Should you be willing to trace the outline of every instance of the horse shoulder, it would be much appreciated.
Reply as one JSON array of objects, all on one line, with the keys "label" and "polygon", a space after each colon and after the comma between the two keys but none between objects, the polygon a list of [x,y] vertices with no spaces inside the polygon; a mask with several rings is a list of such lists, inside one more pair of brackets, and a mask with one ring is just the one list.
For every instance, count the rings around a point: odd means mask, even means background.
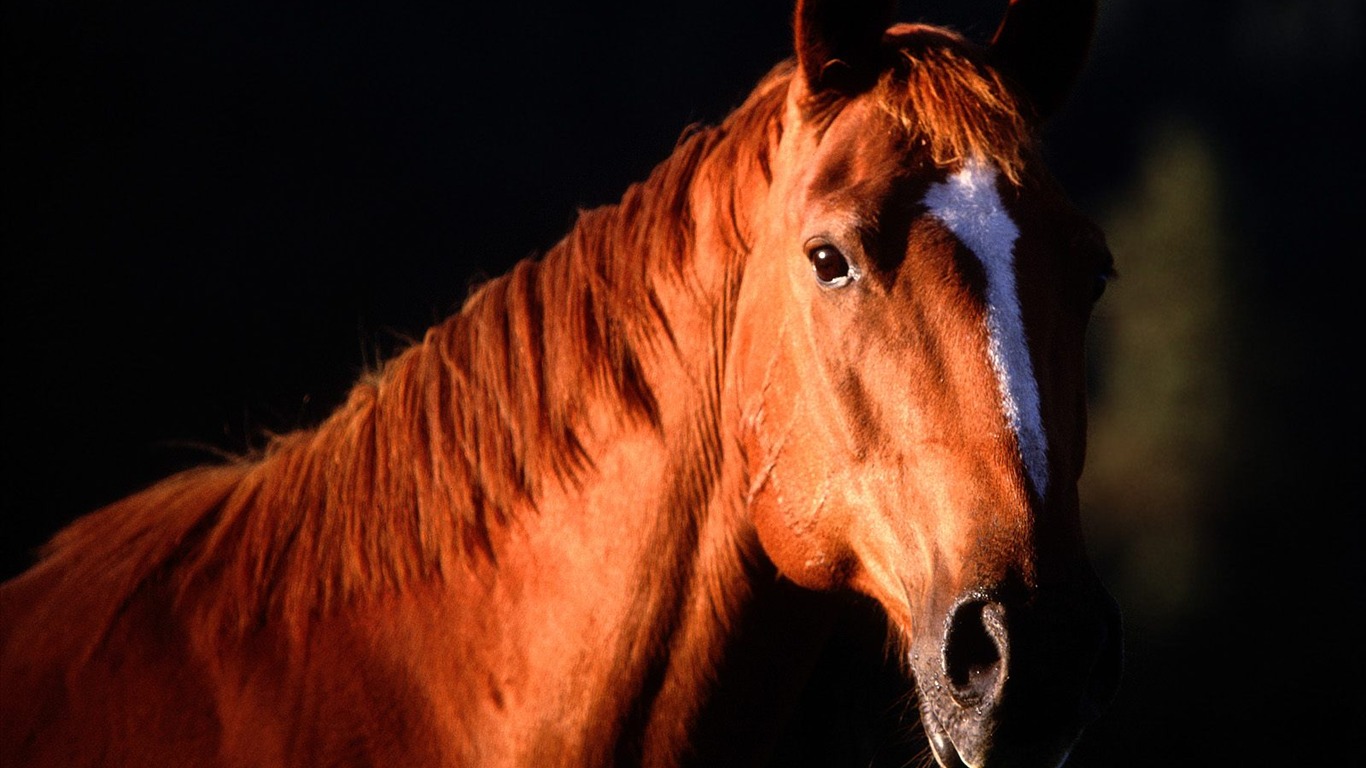
[{"label": "horse shoulder", "polygon": [[215,684],[223,751],[232,765],[358,764],[424,766],[472,764],[473,735],[464,731],[471,710],[478,704],[461,669],[471,659],[462,652],[458,626],[444,626],[452,617],[443,607],[443,586],[436,583],[410,583],[401,591],[360,597],[316,617],[300,634],[273,624],[225,644],[223,657],[229,661],[216,670]]},{"label": "horse shoulder", "polygon": [[[218,734],[211,674],[198,659],[168,598],[165,583],[148,583],[123,600],[106,627],[92,628],[106,617],[89,609],[89,602],[73,598],[59,571],[41,569],[0,589],[0,610],[4,616],[0,650],[0,687],[0,741],[8,746],[0,764],[11,759],[24,766],[109,766],[132,765],[188,766],[213,764]],[[90,592],[101,592],[107,585],[96,582],[88,585]]]}]

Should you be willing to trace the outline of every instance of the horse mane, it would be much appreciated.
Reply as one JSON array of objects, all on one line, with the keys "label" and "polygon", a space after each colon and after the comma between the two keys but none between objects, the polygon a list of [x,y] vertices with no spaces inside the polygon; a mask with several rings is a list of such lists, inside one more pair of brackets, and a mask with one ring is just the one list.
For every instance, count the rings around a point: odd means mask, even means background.
[{"label": "horse mane", "polygon": [[415,579],[441,578],[495,555],[489,531],[509,523],[515,510],[533,508],[544,482],[574,483],[593,461],[584,451],[584,416],[594,401],[612,401],[621,420],[660,429],[660,407],[651,384],[653,362],[672,354],[676,344],[657,289],[663,283],[689,286],[694,200],[707,200],[722,212],[724,252],[706,256],[740,263],[752,233],[739,196],[768,185],[768,148],[781,116],[791,63],[780,66],[720,126],[689,129],[647,179],[628,188],[619,203],[581,212],[571,232],[539,259],[528,259],[477,289],[458,312],[427,331],[424,338],[357,382],[342,405],[317,427],[274,437],[260,454],[184,472],[76,521],[52,539],[26,578],[61,580],[45,609],[59,625],[91,629],[81,644],[86,655],[95,649],[129,601],[148,584],[162,585],[207,625],[234,636],[277,618],[296,636],[308,620],[360,595],[396,590]]},{"label": "horse mane", "polygon": [[[497,557],[490,532],[509,523],[517,510],[532,509],[545,482],[574,484],[591,465],[584,417],[594,402],[615,402],[623,421],[659,430],[662,416],[653,371],[679,352],[659,287],[704,301],[733,302],[734,297],[697,297],[697,268],[737,275],[754,236],[743,199],[771,182],[768,154],[781,134],[785,101],[796,67],[790,60],[777,66],[721,125],[685,131],[671,156],[613,205],[582,212],[571,232],[540,259],[527,259],[474,292],[462,309],[354,387],[345,403],[317,428],[276,437],[260,455],[182,473],[77,521],[53,539],[27,578],[61,580],[45,607],[48,620],[73,629],[64,640],[91,654],[138,591],[154,585],[167,590],[210,628],[238,636],[275,618],[295,637],[313,618],[361,595],[397,590],[414,579],[438,579]],[[1012,178],[1029,133],[1008,89],[961,37],[918,26],[897,36],[899,61],[876,84],[873,95],[942,166],[975,154],[997,160]],[[696,202],[705,201],[719,227],[720,251],[694,255]],[[738,292],[738,276],[725,290]]]}]

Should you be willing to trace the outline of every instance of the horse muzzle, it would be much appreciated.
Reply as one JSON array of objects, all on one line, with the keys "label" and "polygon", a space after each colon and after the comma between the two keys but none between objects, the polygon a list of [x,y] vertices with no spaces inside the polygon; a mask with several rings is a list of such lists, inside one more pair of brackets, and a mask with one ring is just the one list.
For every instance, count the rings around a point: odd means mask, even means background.
[{"label": "horse muzzle", "polygon": [[941,636],[922,636],[912,644],[911,665],[917,681],[922,721],[936,759],[943,768],[1055,768],[1063,763],[1083,728],[1092,722],[1112,699],[1119,683],[1122,664],[1122,637],[1119,610],[1113,598],[1098,585],[1083,593],[1042,591],[1012,599],[979,591],[960,598],[944,616]]}]

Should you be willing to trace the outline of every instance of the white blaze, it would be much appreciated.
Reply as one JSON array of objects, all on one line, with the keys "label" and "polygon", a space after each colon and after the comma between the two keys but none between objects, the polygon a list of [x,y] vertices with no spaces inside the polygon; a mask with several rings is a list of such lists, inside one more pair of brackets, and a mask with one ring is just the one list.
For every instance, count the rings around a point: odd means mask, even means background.
[{"label": "white blaze", "polygon": [[1016,436],[1026,470],[1039,496],[1046,497],[1048,478],[1047,443],[1041,419],[1038,387],[1034,374],[1016,287],[1014,264],[1014,245],[1019,236],[1019,229],[1006,211],[997,190],[997,170],[979,161],[971,161],[944,182],[932,184],[923,201],[930,214],[939,220],[979,259],[985,270],[989,359],[996,374],[1004,414]]}]

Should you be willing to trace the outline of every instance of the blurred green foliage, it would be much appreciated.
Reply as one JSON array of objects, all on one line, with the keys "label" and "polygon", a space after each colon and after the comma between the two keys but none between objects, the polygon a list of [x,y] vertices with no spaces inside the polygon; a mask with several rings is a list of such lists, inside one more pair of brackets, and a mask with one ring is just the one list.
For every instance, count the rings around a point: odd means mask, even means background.
[{"label": "blurred green foliage", "polygon": [[1155,128],[1133,183],[1102,220],[1121,273],[1114,290],[1099,306],[1090,341],[1101,379],[1093,384],[1089,462],[1082,489],[1093,544],[1110,563],[1113,586],[1121,595],[1131,623],[1161,629],[1206,608],[1200,573],[1215,556],[1204,511],[1218,505],[1228,471],[1228,441],[1232,433],[1231,333],[1234,298],[1230,296],[1228,228],[1221,207],[1223,181],[1206,136],[1190,123],[1171,122]]},{"label": "blurred green foliage", "polygon": [[1165,0],[1104,2],[1093,62],[1051,140],[1060,175],[1106,231],[1121,274],[1097,310],[1090,340],[1092,387],[1090,449],[1081,491],[1089,542],[1099,569],[1125,609],[1127,654],[1125,681],[1114,707],[1089,733],[1070,764],[1083,768],[1168,765],[1269,766],[1356,765],[1366,752],[1362,688],[1366,683],[1366,636],[1359,619],[1366,607],[1366,531],[1363,527],[1363,388],[1358,367],[1366,308],[1356,292],[1362,277],[1366,119],[1360,94],[1366,92],[1366,4],[1355,0],[1224,0],[1196,5]]}]

